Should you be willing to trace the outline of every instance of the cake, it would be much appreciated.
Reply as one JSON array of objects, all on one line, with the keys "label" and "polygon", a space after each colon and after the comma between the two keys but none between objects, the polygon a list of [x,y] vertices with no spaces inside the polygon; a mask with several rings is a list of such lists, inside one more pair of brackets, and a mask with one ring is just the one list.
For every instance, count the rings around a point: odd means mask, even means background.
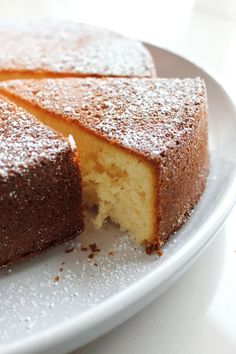
[{"label": "cake", "polygon": [[73,238],[84,229],[82,210],[81,177],[79,171],[77,153],[74,148],[73,140],[70,138],[71,143],[53,130],[40,123],[32,115],[0,95],[0,265],[14,261],[30,254],[34,254],[69,240]]},{"label": "cake", "polygon": [[[83,230],[81,180],[78,159],[78,153],[74,151],[73,138],[69,139],[73,146],[59,134],[44,125],[38,123],[36,117],[2,97],[0,101],[0,243],[0,265],[16,260],[30,254],[38,252],[73,238]],[[154,63],[149,52],[140,42],[125,37],[107,30],[83,24],[45,18],[41,19],[0,20],[0,80],[31,78],[40,79],[50,77],[56,78],[63,77],[128,77],[155,77]]]},{"label": "cake", "polygon": [[200,79],[155,79],[155,68],[151,55],[141,43],[110,31],[83,24],[49,19],[0,20],[0,81],[0,108],[0,264],[4,264],[72,239],[84,229],[83,206],[96,206],[98,211],[93,224],[99,229],[107,219],[112,220],[138,244],[144,244],[147,253],[160,252],[160,248],[166,241],[184,222],[198,201],[204,189],[208,170],[207,117],[207,97],[204,82]]},{"label": "cake", "polygon": [[72,135],[79,150],[79,160],[85,205],[97,205],[98,213],[94,223],[99,229],[108,217],[130,235],[135,242],[145,245],[147,253],[157,252],[170,236],[174,232],[182,225],[196,204],[204,189],[208,171],[207,116],[207,101],[205,84],[200,78],[192,79],[100,78],[67,78],[63,79],[21,80],[4,82],[0,86],[0,93],[6,96],[27,111],[36,116],[38,120],[65,136]]},{"label": "cake", "polygon": [[88,25],[53,19],[46,18],[44,19],[0,20],[0,80],[16,79],[21,78],[31,78],[76,76],[81,77],[89,76],[102,77],[110,76],[115,77],[151,77],[155,76],[155,70],[153,61],[148,51],[140,42],[125,37],[110,31]]}]

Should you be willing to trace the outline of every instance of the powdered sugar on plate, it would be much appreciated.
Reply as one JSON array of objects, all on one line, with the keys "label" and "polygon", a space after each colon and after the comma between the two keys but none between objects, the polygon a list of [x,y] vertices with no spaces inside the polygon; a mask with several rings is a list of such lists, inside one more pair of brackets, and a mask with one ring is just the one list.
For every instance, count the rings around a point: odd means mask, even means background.
[{"label": "powdered sugar on plate", "polygon": [[[144,276],[165,260],[166,255],[159,257],[155,255],[147,256],[143,248],[133,243],[128,236],[120,232],[117,227],[108,222],[101,230],[94,230],[92,223],[88,221],[86,231],[74,241],[47,252],[40,256],[36,256],[19,263],[13,266],[9,266],[1,269],[0,280],[1,284],[0,299],[0,342],[5,343],[37,332],[74,317],[75,313],[79,314],[95,306],[103,301],[125,289],[130,285]],[[176,248],[176,243],[174,239],[167,247]],[[87,212],[87,220],[91,219],[91,212]]]}]

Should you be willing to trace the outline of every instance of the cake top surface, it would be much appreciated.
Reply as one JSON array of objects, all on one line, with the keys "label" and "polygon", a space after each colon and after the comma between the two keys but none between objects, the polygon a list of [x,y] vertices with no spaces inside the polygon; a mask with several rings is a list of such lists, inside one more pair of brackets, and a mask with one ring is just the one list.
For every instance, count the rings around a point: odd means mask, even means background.
[{"label": "cake top surface", "polygon": [[34,163],[44,162],[47,159],[54,159],[61,153],[70,148],[70,146],[66,139],[62,138],[51,129],[38,122],[34,117],[21,108],[10,102],[0,95],[0,177],[6,178],[12,175],[12,174],[21,173],[28,168],[29,164],[34,165]]},{"label": "cake top surface", "polygon": [[207,110],[207,102],[205,84],[200,78],[192,79],[119,79],[79,79],[71,78],[69,79],[25,80],[11,81],[1,84],[0,89],[19,97],[41,108],[59,115],[79,125],[112,142],[117,143],[129,149],[143,154],[150,158],[155,158],[167,149],[180,144],[182,139],[191,135],[196,127],[201,114]]},{"label": "cake top surface", "polygon": [[154,65],[151,57],[149,53],[140,42],[125,37],[110,31],[88,25],[47,18],[41,19],[0,20],[0,72],[38,72],[84,76],[125,76],[152,77],[154,73]]}]

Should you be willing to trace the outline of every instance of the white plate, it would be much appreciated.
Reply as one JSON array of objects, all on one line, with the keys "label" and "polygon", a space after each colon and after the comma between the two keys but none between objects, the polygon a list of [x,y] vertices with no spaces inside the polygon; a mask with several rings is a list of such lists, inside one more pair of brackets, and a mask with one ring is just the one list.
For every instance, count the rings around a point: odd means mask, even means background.
[{"label": "white plate", "polygon": [[[68,352],[85,344],[116,326],[143,308],[174,282],[199,255],[209,242],[230,211],[236,196],[235,162],[236,154],[236,114],[234,106],[221,86],[210,76],[199,67],[175,54],[153,46],[149,46],[157,64],[159,77],[194,77],[198,75],[206,80],[209,98],[209,108],[211,168],[205,193],[188,222],[165,246],[163,257],[147,256],[142,249],[132,244],[126,236],[120,234],[115,226],[109,225],[99,232],[95,232],[89,224],[89,230],[75,242],[75,252],[65,253],[70,245],[65,245],[12,267],[11,271],[5,269],[1,271],[0,288],[0,322],[1,354],[54,353],[58,354]],[[101,250],[94,259],[88,259],[88,252],[78,250],[80,241],[84,245],[95,242]],[[56,282],[55,278],[59,273],[61,280]],[[108,255],[108,251],[113,251],[114,255]]]}]

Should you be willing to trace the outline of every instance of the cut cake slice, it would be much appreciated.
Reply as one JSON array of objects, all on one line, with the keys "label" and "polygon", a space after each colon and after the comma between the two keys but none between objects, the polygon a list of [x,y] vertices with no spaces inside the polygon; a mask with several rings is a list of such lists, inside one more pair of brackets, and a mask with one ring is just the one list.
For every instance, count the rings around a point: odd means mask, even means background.
[{"label": "cut cake slice", "polygon": [[40,123],[30,114],[0,95],[0,265],[5,264],[28,255],[37,253],[71,239],[83,230],[84,226],[82,211],[81,179],[77,159],[77,154],[66,139],[51,129]]},{"label": "cut cake slice", "polygon": [[120,226],[121,230],[127,231],[136,242],[145,244],[147,253],[158,251],[160,246],[181,226],[196,204],[204,189],[208,170],[208,139],[207,116],[207,100],[204,82],[200,78],[192,79],[70,79],[21,80],[3,83],[0,88],[0,92],[35,115],[42,122],[67,136],[71,133],[78,146],[85,204],[98,206],[98,214],[95,221],[96,227],[101,227],[107,217]]}]

